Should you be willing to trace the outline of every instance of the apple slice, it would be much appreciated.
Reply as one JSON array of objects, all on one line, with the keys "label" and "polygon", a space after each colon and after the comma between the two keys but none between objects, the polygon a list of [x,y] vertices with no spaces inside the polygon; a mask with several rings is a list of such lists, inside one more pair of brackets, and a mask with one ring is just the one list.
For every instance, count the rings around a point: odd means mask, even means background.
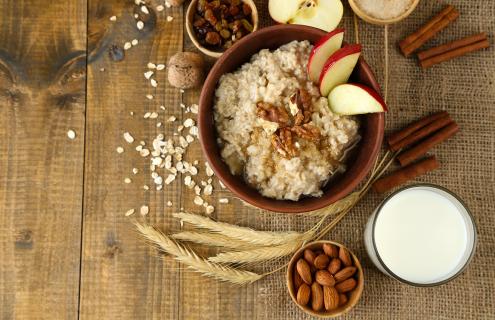
[{"label": "apple slice", "polygon": [[330,108],[334,113],[342,115],[353,115],[370,113],[383,112],[388,110],[384,101],[378,93],[371,88],[361,84],[353,83],[346,84],[342,84],[335,87],[330,93],[328,97],[328,100]]},{"label": "apple slice", "polygon": [[321,72],[325,63],[332,54],[341,48],[345,30],[343,28],[339,28],[334,30],[323,37],[316,43],[311,52],[308,63],[308,74],[311,81],[318,83]]},{"label": "apple slice", "polygon": [[326,31],[330,31],[336,28],[342,19],[343,13],[343,6],[341,0],[269,0],[268,6],[270,15],[274,20],[280,23],[301,24],[319,28]]},{"label": "apple slice", "polygon": [[327,96],[334,87],[347,82],[357,62],[361,52],[361,44],[350,44],[352,45],[347,45],[338,50],[328,58],[323,67],[319,80],[319,85],[321,96]]}]

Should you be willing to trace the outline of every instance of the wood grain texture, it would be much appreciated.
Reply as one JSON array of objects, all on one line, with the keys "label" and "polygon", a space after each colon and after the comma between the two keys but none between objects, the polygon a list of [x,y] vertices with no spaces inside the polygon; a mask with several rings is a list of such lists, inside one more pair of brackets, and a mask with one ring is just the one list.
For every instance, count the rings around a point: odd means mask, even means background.
[{"label": "wood grain texture", "polygon": [[[172,8],[160,13],[155,10],[157,3],[153,1],[149,7],[149,20],[142,31],[137,30],[134,15],[136,8],[134,1],[104,0],[90,0],[89,5],[89,54],[91,62],[88,67],[87,124],[86,157],[84,214],[80,319],[168,319],[177,318],[179,314],[180,269],[177,264],[169,259],[161,260],[138,236],[132,227],[131,218],[125,217],[125,212],[132,208],[137,209],[134,218],[142,219],[165,228],[173,227],[171,212],[178,209],[180,203],[179,178],[161,191],[154,191],[149,169],[149,158],[143,158],[134,149],[143,139],[149,147],[157,133],[171,133],[181,119],[180,102],[180,91],[167,85],[166,71],[159,71],[153,76],[158,82],[158,88],[152,88],[143,75],[149,62],[166,63],[171,55],[182,50],[182,8]],[[111,45],[121,45],[136,38],[139,44],[126,52],[124,60],[116,63],[109,58],[108,49]],[[145,204],[150,206],[150,213],[144,218],[140,217],[139,207]],[[147,110],[159,113],[158,119],[142,119]],[[127,131],[133,135],[135,142],[131,145],[124,141],[123,133]],[[166,121],[170,115],[176,115],[178,120],[174,125]],[[124,147],[125,151],[122,155],[115,151],[118,146]],[[132,183],[124,184],[124,177],[132,178]],[[130,171],[135,167],[139,169],[139,174],[135,175]],[[171,209],[165,205],[167,201],[172,201],[174,205]],[[108,17],[117,15],[117,21],[111,22]],[[143,190],[144,183],[152,188],[148,191]],[[163,122],[161,129],[156,127],[157,122]],[[146,98],[147,93],[155,97],[151,100]],[[167,23],[166,16],[175,17]],[[166,106],[166,111],[159,109],[160,105]]]},{"label": "wood grain texture", "polygon": [[[84,148],[86,51],[86,0],[72,1],[4,1],[0,2],[0,115],[0,205],[0,319],[77,319],[79,281],[81,221]],[[77,135],[75,140],[68,139],[67,132],[71,128]]]}]

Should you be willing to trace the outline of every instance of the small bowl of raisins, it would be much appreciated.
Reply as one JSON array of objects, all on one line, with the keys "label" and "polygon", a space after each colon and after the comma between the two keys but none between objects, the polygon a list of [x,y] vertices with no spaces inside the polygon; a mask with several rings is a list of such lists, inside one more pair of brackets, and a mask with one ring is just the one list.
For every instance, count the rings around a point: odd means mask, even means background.
[{"label": "small bowl of raisins", "polygon": [[200,51],[209,56],[216,58],[220,57],[224,52],[243,37],[257,30],[258,24],[258,13],[255,5],[252,0],[192,0],[188,8],[186,18],[186,26],[187,32],[193,43]]}]

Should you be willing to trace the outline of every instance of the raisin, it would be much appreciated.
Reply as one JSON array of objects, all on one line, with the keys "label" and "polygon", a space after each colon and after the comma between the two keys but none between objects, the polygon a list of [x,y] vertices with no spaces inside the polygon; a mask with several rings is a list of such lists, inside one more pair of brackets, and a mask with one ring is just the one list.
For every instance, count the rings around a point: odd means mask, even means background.
[{"label": "raisin", "polygon": [[244,3],[242,6],[242,10],[244,14],[244,15],[249,16],[247,15],[251,15],[252,10],[250,6],[249,5]]},{"label": "raisin", "polygon": [[231,6],[229,9],[229,13],[232,17],[233,16],[237,15],[240,11],[240,9],[236,6]]},{"label": "raisin", "polygon": [[212,25],[216,25],[217,21],[218,21],[213,12],[211,9],[209,9],[205,11],[204,18]]},{"label": "raisin", "polygon": [[221,38],[219,34],[216,32],[208,32],[205,39],[208,44],[212,45],[216,45],[220,43],[221,42]]}]

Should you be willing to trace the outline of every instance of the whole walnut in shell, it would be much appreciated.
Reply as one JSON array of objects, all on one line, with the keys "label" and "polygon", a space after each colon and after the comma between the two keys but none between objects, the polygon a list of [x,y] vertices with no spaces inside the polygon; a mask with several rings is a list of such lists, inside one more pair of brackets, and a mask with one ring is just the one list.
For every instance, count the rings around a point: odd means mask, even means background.
[{"label": "whole walnut in shell", "polygon": [[184,1],[185,0],[166,0],[166,2],[172,6],[177,7],[182,5]]},{"label": "whole walnut in shell", "polygon": [[202,56],[196,53],[190,52],[180,52],[171,57],[168,63],[168,80],[173,87],[184,89],[188,89],[198,87],[202,82],[204,78],[204,60]]}]

